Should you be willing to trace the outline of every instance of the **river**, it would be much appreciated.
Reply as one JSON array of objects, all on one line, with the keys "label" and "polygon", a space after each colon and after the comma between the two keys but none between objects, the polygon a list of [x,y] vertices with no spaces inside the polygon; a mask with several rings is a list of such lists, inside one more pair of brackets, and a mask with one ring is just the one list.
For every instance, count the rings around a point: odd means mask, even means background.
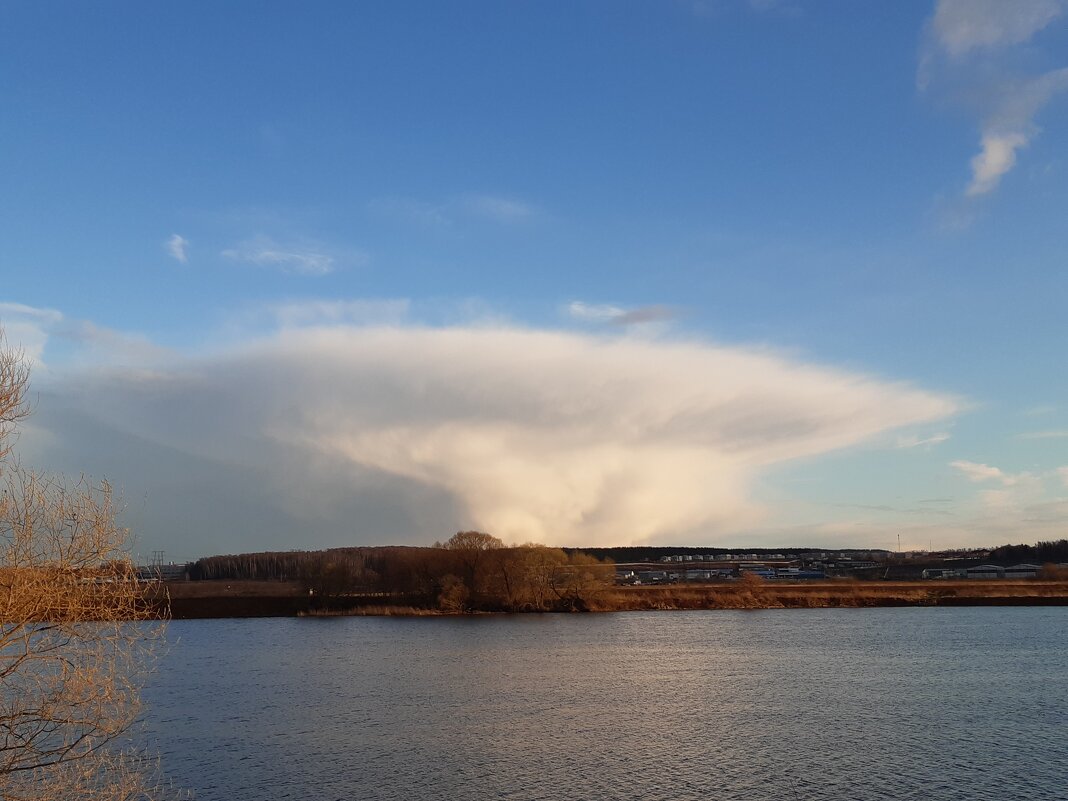
[{"label": "river", "polygon": [[200,801],[279,801],[283,799],[434,801],[641,799],[645,801],[786,801],[906,799],[980,801],[1068,800],[1068,609],[983,607],[676,612],[440,618],[344,618],[175,621],[169,624],[167,652],[145,690],[145,735],[168,777]]}]

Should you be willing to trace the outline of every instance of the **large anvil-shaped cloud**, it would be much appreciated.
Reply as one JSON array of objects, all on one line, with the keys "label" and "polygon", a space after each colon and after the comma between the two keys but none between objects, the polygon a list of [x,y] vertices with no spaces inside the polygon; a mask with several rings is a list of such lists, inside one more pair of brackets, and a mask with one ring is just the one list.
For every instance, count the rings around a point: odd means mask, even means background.
[{"label": "large anvil-shaped cloud", "polygon": [[[289,329],[211,356],[154,366],[153,370],[115,370],[78,379],[79,401],[114,427],[203,458],[273,473],[277,498],[296,497],[326,464],[370,472],[450,495],[464,519],[440,521],[440,528],[417,533],[428,540],[445,536],[456,524],[479,527],[507,540],[590,545],[665,541],[709,542],[722,533],[755,524],[763,513],[751,500],[750,483],[769,465],[850,446],[887,430],[943,418],[958,408],[955,399],[837,369],[815,366],[765,350],[509,327],[330,326]],[[360,541],[382,539],[348,521]],[[315,514],[329,517],[327,497]]]}]

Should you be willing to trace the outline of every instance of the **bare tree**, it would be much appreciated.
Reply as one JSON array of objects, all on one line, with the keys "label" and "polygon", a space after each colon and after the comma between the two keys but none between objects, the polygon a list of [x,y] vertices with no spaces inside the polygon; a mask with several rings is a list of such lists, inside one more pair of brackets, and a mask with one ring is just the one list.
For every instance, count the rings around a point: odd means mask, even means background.
[{"label": "bare tree", "polygon": [[[126,532],[116,525],[111,487],[105,483],[94,485],[84,479],[73,484],[27,470],[6,460],[0,463],[0,797],[6,801],[72,801],[83,798],[130,801],[157,797],[151,773],[137,752],[121,747],[121,738],[139,714],[139,684],[159,633],[156,606],[150,602],[125,549]],[[0,451],[4,451],[14,423],[25,414],[26,364],[0,341]]]},{"label": "bare tree", "polygon": [[550,608],[555,597],[552,590],[554,576],[561,566],[567,564],[567,556],[563,551],[535,543],[511,547],[497,552],[498,557],[495,561],[497,569],[499,592],[506,608],[512,611],[544,611]]},{"label": "bare tree", "polygon": [[561,602],[573,611],[588,610],[599,595],[612,586],[614,574],[614,566],[609,562],[603,562],[590,555],[579,552],[574,552],[567,556],[565,563],[558,566],[553,570],[550,580],[551,588]]},{"label": "bare tree", "polygon": [[29,367],[21,352],[9,347],[3,332],[0,328],[0,459],[6,458],[10,450],[10,437],[16,424],[28,414],[28,407],[26,403],[26,392],[29,376]]},{"label": "bare tree", "polygon": [[488,562],[487,553],[503,549],[504,543],[498,538],[486,533],[472,530],[458,532],[444,543],[435,543],[435,547],[453,552],[460,560],[463,572],[463,578],[471,594],[476,596],[484,592],[487,577],[485,567]]}]

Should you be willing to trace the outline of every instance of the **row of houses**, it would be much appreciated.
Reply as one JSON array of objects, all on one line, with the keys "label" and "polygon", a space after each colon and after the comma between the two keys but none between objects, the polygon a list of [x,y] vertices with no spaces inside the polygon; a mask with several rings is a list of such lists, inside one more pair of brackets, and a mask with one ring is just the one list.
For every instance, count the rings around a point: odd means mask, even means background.
[{"label": "row of houses", "polygon": [[188,565],[184,563],[180,564],[175,563],[157,564],[139,566],[136,568],[139,579],[147,581],[162,581],[182,580],[188,578]]},{"label": "row of houses", "polygon": [[745,565],[738,568],[728,567],[713,569],[693,569],[681,571],[653,570],[617,570],[616,578],[619,583],[632,584],[666,584],[682,582],[699,582],[736,579],[745,574],[753,574],[766,579],[786,580],[821,579],[826,577],[822,571],[806,570],[796,567],[774,568],[757,565]]},{"label": "row of houses", "polygon": [[721,554],[697,554],[669,555],[660,557],[660,562],[664,563],[693,562],[719,562],[758,561],[781,561],[791,558],[783,554],[772,554],[768,555],[720,553]]}]

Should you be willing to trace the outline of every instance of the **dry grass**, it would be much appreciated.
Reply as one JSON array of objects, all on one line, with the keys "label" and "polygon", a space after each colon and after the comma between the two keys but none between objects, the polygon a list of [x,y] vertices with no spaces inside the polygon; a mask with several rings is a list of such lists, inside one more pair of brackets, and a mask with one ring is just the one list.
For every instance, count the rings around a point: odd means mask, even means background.
[{"label": "dry grass", "polygon": [[[890,606],[985,605],[1068,603],[1068,581],[1049,581],[1032,579],[979,581],[864,581],[840,579],[792,583],[751,580],[700,585],[686,584],[655,586],[616,587],[590,595],[586,609],[593,612],[656,610],[843,608]],[[280,606],[270,614],[298,614],[314,616],[442,616],[455,613],[409,605],[380,603],[378,599],[365,598],[367,604],[353,598],[351,608],[298,611],[302,592],[296,583],[264,581],[204,581],[167,584],[176,617],[182,616],[183,603],[205,606],[195,617],[256,615],[258,598],[265,607],[273,603]]]},{"label": "dry grass", "polygon": [[966,605],[992,605],[1035,601],[1068,603],[1068,581],[967,581],[867,582],[841,580],[800,584],[744,582],[692,586],[619,587],[599,599],[596,611],[611,611],[669,609],[830,608],[846,607]]},{"label": "dry grass", "polygon": [[335,617],[358,616],[403,616],[407,617],[418,616],[454,616],[459,613],[450,613],[435,609],[420,608],[409,606],[369,605],[355,607],[348,609],[330,609],[310,610],[299,613],[299,617]]}]

